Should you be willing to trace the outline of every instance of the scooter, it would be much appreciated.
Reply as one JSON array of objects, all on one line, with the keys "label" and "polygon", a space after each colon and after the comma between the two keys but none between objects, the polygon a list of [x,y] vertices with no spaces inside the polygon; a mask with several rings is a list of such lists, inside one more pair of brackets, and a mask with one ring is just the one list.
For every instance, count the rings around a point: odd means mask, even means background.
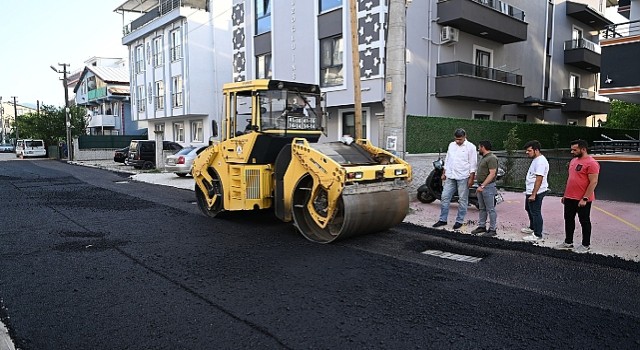
[{"label": "scooter", "polygon": [[[444,162],[440,157],[432,163],[434,168],[430,173],[427,178],[424,185],[423,185],[418,188],[417,199],[423,203],[433,203],[436,199],[441,200],[443,185],[441,178],[443,173],[444,166]],[[478,184],[474,183],[472,187],[469,188],[468,203],[479,209],[479,205],[477,192]],[[504,176],[505,172],[502,168],[498,168],[496,177],[498,181]],[[494,200],[496,205],[503,201],[502,195],[497,192]],[[451,202],[458,202],[459,198],[457,190],[452,197]]]}]

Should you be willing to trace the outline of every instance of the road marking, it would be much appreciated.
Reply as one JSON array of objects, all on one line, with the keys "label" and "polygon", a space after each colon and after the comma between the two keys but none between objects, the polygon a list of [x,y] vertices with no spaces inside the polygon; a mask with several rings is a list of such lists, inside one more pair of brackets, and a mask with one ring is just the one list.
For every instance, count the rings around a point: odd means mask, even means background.
[{"label": "road marking", "polygon": [[594,205],[593,206],[594,208],[618,220],[626,224],[631,227],[637,231],[640,231],[640,227],[629,222],[620,217],[605,210]]},{"label": "road marking", "polygon": [[476,263],[482,260],[482,258],[458,254],[436,250],[425,250],[422,254],[434,256],[446,259],[464,262]]}]

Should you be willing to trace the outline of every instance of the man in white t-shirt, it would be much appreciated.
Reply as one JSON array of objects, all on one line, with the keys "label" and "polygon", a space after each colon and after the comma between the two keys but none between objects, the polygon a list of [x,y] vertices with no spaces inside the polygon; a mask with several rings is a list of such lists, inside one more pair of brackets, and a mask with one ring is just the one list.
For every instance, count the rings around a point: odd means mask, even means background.
[{"label": "man in white t-shirt", "polygon": [[441,211],[439,219],[432,227],[438,227],[447,225],[447,221],[450,202],[457,189],[458,197],[458,210],[453,229],[458,231],[462,226],[467,212],[469,188],[473,185],[477,166],[477,159],[476,146],[466,139],[466,131],[460,128],[455,130],[454,135],[455,139],[449,145],[445,161],[442,177],[444,183],[441,198]]},{"label": "man in white t-shirt", "polygon": [[540,153],[541,145],[538,140],[533,140],[526,143],[524,147],[526,153],[528,157],[533,159],[528,170],[525,181],[525,209],[529,218],[529,226],[520,230],[524,233],[530,234],[522,239],[526,241],[539,241],[543,240],[543,219],[541,210],[542,206],[542,202],[548,190],[548,180],[549,164],[545,156]]}]

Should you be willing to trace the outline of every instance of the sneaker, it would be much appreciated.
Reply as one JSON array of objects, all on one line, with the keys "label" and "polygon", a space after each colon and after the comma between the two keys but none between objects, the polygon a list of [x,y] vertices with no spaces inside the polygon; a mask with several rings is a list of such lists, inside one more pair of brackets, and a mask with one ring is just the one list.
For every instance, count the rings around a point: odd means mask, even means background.
[{"label": "sneaker", "polygon": [[539,241],[543,241],[544,240],[543,237],[536,236],[535,234],[533,234],[523,237],[523,240],[528,241],[535,242]]},{"label": "sneaker", "polygon": [[481,236],[486,237],[493,237],[497,235],[497,231],[495,230],[488,230],[490,231],[485,231],[487,232],[481,234]]},{"label": "sneaker", "polygon": [[487,231],[485,227],[479,227],[475,228],[475,229],[471,231],[471,234],[476,234],[488,232]]},{"label": "sneaker", "polygon": [[528,234],[532,234],[535,232],[530,228],[526,227],[521,229],[521,233]]},{"label": "sneaker", "polygon": [[443,221],[439,221],[434,224],[431,226],[435,228],[447,225],[447,222]]},{"label": "sneaker", "polygon": [[588,246],[583,246],[581,245],[574,248],[573,247],[573,252],[578,253],[586,253],[590,251],[590,247]]},{"label": "sneaker", "polygon": [[456,222],[453,226],[453,230],[457,230],[461,228],[464,225],[461,223]]},{"label": "sneaker", "polygon": [[554,245],[554,249],[558,249],[567,250],[573,249],[573,244],[570,244],[563,242],[559,244],[555,246]]}]

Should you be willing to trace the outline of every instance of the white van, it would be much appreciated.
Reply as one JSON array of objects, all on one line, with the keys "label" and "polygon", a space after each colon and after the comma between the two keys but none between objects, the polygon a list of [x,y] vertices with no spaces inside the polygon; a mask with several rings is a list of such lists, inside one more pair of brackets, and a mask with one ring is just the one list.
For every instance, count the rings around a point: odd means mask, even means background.
[{"label": "white van", "polygon": [[46,156],[46,152],[45,145],[44,141],[40,139],[19,139],[16,144],[15,151],[17,157],[23,156],[24,157],[42,157]]}]

